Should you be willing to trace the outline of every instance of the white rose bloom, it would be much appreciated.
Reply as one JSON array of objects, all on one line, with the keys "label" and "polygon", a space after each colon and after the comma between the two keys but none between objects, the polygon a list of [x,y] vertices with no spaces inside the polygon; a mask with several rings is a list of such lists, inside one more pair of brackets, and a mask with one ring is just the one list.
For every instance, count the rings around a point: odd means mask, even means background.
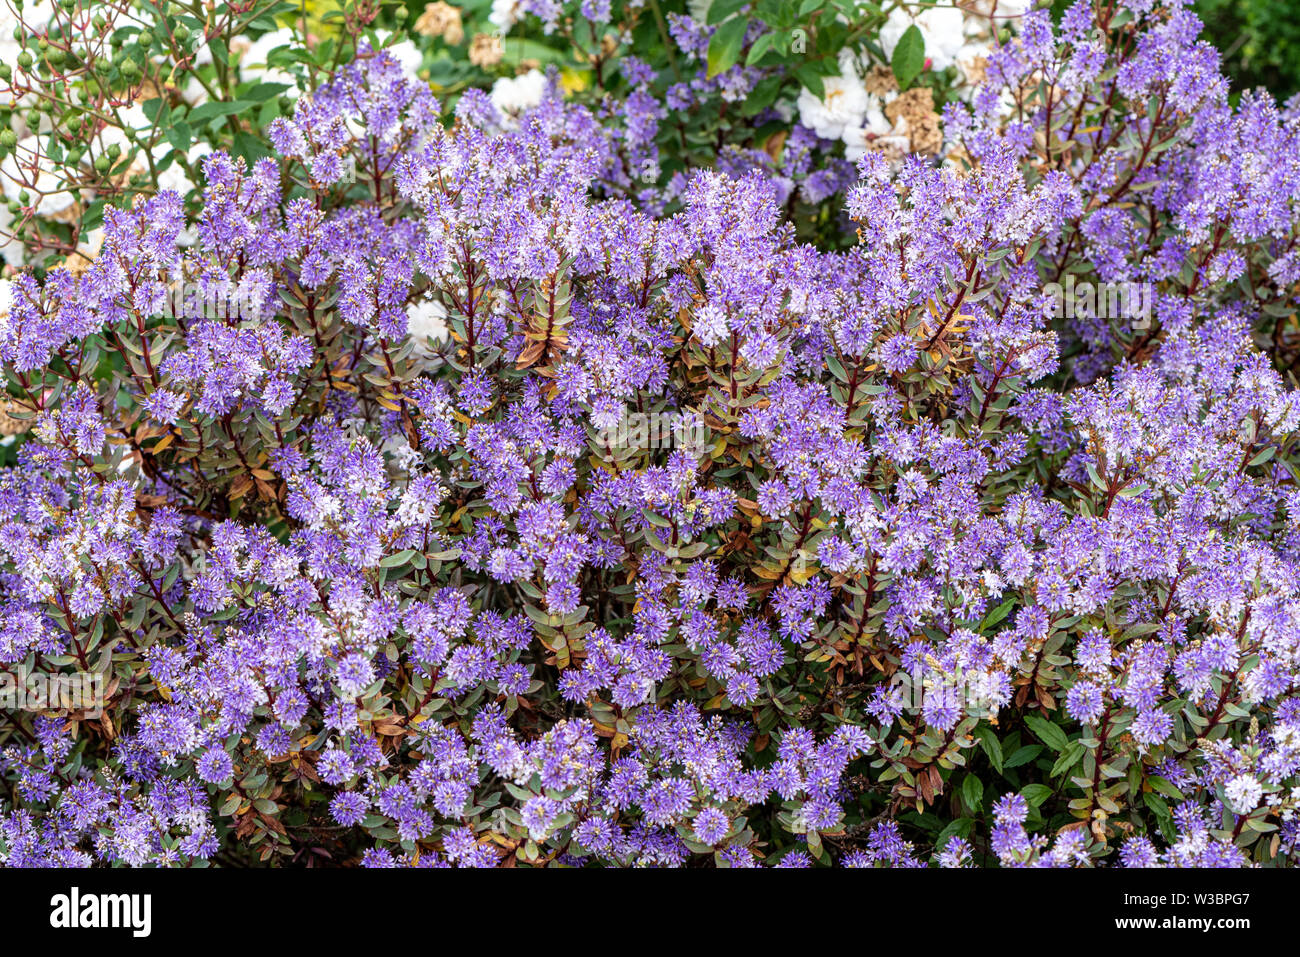
[{"label": "white rose bloom", "polygon": [[[841,137],[846,146],[845,156],[855,163],[869,152],[868,143],[877,148],[882,145],[881,138],[889,136],[893,131],[893,126],[884,114],[881,100],[873,94],[867,94],[867,105],[861,125],[847,126],[844,130]],[[904,136],[904,149],[906,149],[906,137]]]},{"label": "white rose bloom", "polygon": [[428,358],[434,354],[427,341],[431,338],[434,343],[442,342],[448,337],[447,310],[440,301],[430,298],[411,305],[407,308],[408,324],[408,334],[414,342],[413,353],[422,358]]},{"label": "white rose bloom", "polygon": [[[412,40],[406,40],[384,48],[385,52],[399,63],[408,76],[415,78],[423,60],[423,55]],[[379,30],[375,34],[381,46],[392,36],[391,31]]]},{"label": "white rose bloom", "polygon": [[406,40],[387,48],[387,52],[391,55],[400,63],[407,74],[414,77],[421,66],[423,61],[423,55],[412,41]]},{"label": "white rose bloom", "polygon": [[[76,198],[53,169],[47,166],[48,159],[43,153],[39,153],[40,145],[37,136],[29,136],[18,142],[15,152],[8,154],[0,164],[0,184],[7,199],[18,200],[21,193],[26,190],[32,200],[36,202],[35,211],[38,216],[46,217],[56,215],[72,206]],[[34,173],[31,164],[34,153],[38,153]]]},{"label": "white rose bloom", "polygon": [[[963,86],[973,88],[983,81],[986,67],[986,61],[991,51],[991,46],[986,42],[972,41],[964,44],[957,52],[954,59]],[[963,91],[968,99],[974,89],[968,89]]]},{"label": "white rose bloom", "polygon": [[[1017,20],[1022,17],[1033,5],[1033,0],[997,0],[996,6],[997,12],[994,19],[1000,23]],[[993,0],[977,0],[974,9],[985,17],[989,16],[994,6]]]},{"label": "white rose bloom", "polygon": [[523,14],[519,9],[518,0],[493,0],[492,7],[488,19],[496,27],[502,36],[508,33],[511,27],[522,18]]},{"label": "white rose bloom", "polygon": [[506,118],[508,125],[520,114],[540,103],[545,91],[546,80],[544,74],[536,68],[518,77],[504,77],[496,80],[490,93],[491,102]]},{"label": "white rose bloom", "polygon": [[954,64],[957,52],[964,43],[964,18],[961,10],[953,6],[924,7],[914,15],[901,7],[894,9],[880,32],[880,42],[886,57],[892,59],[893,54],[903,34],[912,24],[917,26],[924,40],[925,54],[933,70],[942,70]]},{"label": "white rose bloom", "polygon": [[841,75],[824,80],[824,98],[819,98],[806,88],[801,91],[797,101],[801,124],[813,130],[819,136],[826,139],[839,139],[843,137],[846,129],[862,127],[869,107],[869,95],[856,71],[851,64],[846,63],[841,65]]}]

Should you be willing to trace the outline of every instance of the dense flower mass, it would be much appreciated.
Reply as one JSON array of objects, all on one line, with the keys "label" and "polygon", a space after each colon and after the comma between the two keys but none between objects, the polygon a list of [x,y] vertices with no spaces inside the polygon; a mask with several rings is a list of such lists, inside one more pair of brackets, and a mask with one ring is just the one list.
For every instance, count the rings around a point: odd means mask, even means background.
[{"label": "dense flower mass", "polygon": [[[449,104],[420,72],[434,49],[371,35],[320,75],[273,32],[234,50],[244,99],[268,105],[263,145],[216,90],[158,89],[142,110],[154,132],[183,124],[194,142],[123,137],[112,161],[70,160],[38,110],[7,159],[28,182],[14,219],[30,230],[0,289],[0,344],[10,462],[0,475],[0,695],[86,678],[95,695],[4,709],[0,734],[0,861],[13,866],[244,863],[452,866],[1241,866],[1291,864],[1300,831],[1300,396],[1292,373],[1300,353],[1300,103],[1231,92],[1195,17],[1178,0],[1075,1],[1058,18],[1024,3],[875,9],[830,3],[816,18],[835,76],[792,70],[768,6],[719,1],[652,16],[633,4],[502,1],[489,14],[502,34],[533,17],[592,57],[600,95],[586,98],[556,64],[456,90]],[[773,95],[718,135],[708,164],[676,115]],[[665,37],[661,65],[579,32],[624,16]],[[432,3],[415,31],[453,48],[466,42],[460,11]],[[47,56],[84,11],[74,0],[35,25]],[[165,58],[183,21],[166,20],[169,37],[130,41]],[[55,220],[59,195],[96,222]],[[735,139],[768,123],[780,142]]]}]

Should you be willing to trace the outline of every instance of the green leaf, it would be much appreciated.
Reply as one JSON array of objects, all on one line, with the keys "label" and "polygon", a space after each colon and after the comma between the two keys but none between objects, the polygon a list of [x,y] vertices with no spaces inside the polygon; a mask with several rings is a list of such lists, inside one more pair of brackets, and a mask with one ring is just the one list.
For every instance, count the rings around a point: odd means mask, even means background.
[{"label": "green leaf", "polygon": [[1027,765],[1043,752],[1043,745],[1037,744],[1027,744],[1021,748],[1017,748],[1006,761],[1006,766],[1011,767],[1018,767],[1022,765]]},{"label": "green leaf", "polygon": [[770,32],[760,35],[751,48],[746,58],[746,66],[753,66],[769,50],[776,35]]},{"label": "green leaf", "polygon": [[240,113],[249,108],[252,104],[246,101],[235,100],[233,101],[214,101],[203,104],[193,109],[186,118],[192,124],[199,125],[219,117]]},{"label": "green leaf", "polygon": [[1143,792],[1143,802],[1153,813],[1161,830],[1167,839],[1173,840],[1175,829],[1171,813],[1167,803],[1160,796],[1153,792]]},{"label": "green leaf", "polygon": [[224,66],[228,61],[228,50],[223,40],[218,37],[213,37],[207,40],[207,46],[215,62],[219,63]]},{"label": "green leaf", "polygon": [[1051,776],[1056,777],[1070,770],[1083,756],[1086,747],[1078,740],[1069,742],[1062,751],[1059,758],[1051,770]]},{"label": "green leaf", "polygon": [[781,76],[773,76],[760,81],[745,100],[741,110],[741,116],[752,116],[762,111],[772,104],[779,93],[782,80]]},{"label": "green leaf", "polygon": [[971,818],[963,817],[952,821],[939,832],[934,841],[935,850],[942,850],[953,837],[967,838],[973,832],[975,821]]},{"label": "green leaf", "polygon": [[1146,779],[1151,785],[1153,789],[1170,798],[1180,801],[1185,800],[1184,796],[1180,790],[1165,778],[1157,775],[1149,775]]},{"label": "green leaf", "polygon": [[891,60],[891,66],[901,88],[906,89],[924,67],[925,57],[925,48],[924,39],[918,27],[913,23],[903,34],[896,47]]},{"label": "green leaf", "polygon": [[1014,607],[1016,603],[1016,598],[1012,597],[987,614],[979,626],[979,632],[986,632],[986,631],[1006,618]]},{"label": "green leaf", "polygon": [[189,124],[182,121],[167,124],[164,128],[165,136],[175,151],[184,153],[188,151],[193,140],[193,131]]},{"label": "green leaf", "polygon": [[1050,797],[1052,793],[1052,789],[1045,785],[1036,783],[1028,785],[1021,789],[1021,794],[1030,805],[1035,808],[1039,806]]},{"label": "green leaf", "polygon": [[234,136],[232,143],[232,153],[245,159],[250,165],[260,159],[270,156],[270,151],[261,140],[245,132],[241,131]]},{"label": "green leaf", "polygon": [[735,18],[720,25],[710,40],[707,55],[707,77],[712,78],[734,65],[739,58],[748,22],[746,18]]},{"label": "green leaf", "polygon": [[991,728],[981,725],[976,732],[979,738],[981,747],[989,759],[991,764],[998,773],[1002,773],[1004,764],[1004,758],[1000,742]]},{"label": "green leaf", "polygon": [[1273,457],[1276,451],[1276,447],[1271,446],[1256,455],[1248,463],[1248,467],[1255,467],[1263,464]]},{"label": "green leaf", "polygon": [[516,38],[510,37],[503,40],[504,62],[509,63],[517,63],[524,59],[533,59],[543,63],[562,62],[564,58],[560,51],[539,41],[523,38]]},{"label": "green leaf", "polygon": [[708,25],[714,25],[722,22],[745,6],[750,0],[713,0],[707,10],[705,20]]},{"label": "green leaf", "polygon": [[1064,731],[1053,723],[1038,715],[1030,715],[1025,717],[1025,722],[1040,740],[1059,753],[1068,746],[1069,740]]},{"label": "green leaf", "polygon": [[399,567],[407,564],[419,553],[413,549],[408,549],[386,556],[380,560],[379,565],[383,568],[390,568]]},{"label": "green leaf", "polygon": [[279,83],[258,83],[241,95],[241,99],[254,103],[261,103],[274,98],[290,88],[287,84]]},{"label": "green leaf", "polygon": [[141,105],[142,110],[149,121],[156,125],[161,121],[166,123],[166,118],[170,111],[169,107],[163,99],[156,97],[144,101]]},{"label": "green leaf", "polygon": [[817,98],[824,99],[825,95],[824,79],[822,75],[813,64],[808,64],[798,68],[795,72],[795,78]]},{"label": "green leaf", "polygon": [[967,775],[963,781],[962,790],[962,798],[969,810],[976,813],[980,810],[984,787],[982,782],[976,775]]}]

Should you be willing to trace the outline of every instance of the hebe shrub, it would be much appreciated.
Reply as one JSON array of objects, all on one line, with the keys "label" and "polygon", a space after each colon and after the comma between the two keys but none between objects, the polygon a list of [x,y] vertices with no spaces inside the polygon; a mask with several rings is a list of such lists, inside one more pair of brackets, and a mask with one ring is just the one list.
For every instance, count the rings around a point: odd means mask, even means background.
[{"label": "hebe shrub", "polygon": [[[828,252],[798,241],[770,176],[697,170],[686,179],[679,213],[645,211],[604,182],[606,117],[564,99],[554,73],[541,105],[502,125],[481,90],[463,93],[450,128],[429,88],[369,46],[267,129],[277,156],[250,163],[219,150],[204,158],[198,218],[170,191],[104,210],[103,250],[83,268],[24,274],[9,283],[0,340],[13,417],[33,428],[0,478],[0,663],[5,673],[103,673],[103,708],[5,714],[0,859],[11,865],[117,863],[775,865],[1236,865],[1290,862],[1300,754],[1296,395],[1288,369],[1295,348],[1297,115],[1253,94],[1234,107],[1197,22],[1182,6],[1139,3],[1031,13],[991,57],[984,87],[944,111],[947,162],[865,155],[846,203],[851,249]],[[1149,285],[1150,315],[1060,314],[1047,285],[1067,280]],[[689,443],[649,435],[630,416],[698,421]]]}]

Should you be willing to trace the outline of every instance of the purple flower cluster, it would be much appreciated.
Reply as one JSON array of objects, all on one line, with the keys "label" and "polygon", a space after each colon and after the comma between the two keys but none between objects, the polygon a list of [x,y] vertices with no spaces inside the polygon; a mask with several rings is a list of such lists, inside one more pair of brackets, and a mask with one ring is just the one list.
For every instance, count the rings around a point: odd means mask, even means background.
[{"label": "purple flower cluster", "polygon": [[[1297,299],[1298,114],[1252,95],[1235,108],[1188,11],[1138,0],[1116,25],[1080,1],[1060,24],[1035,11],[990,61],[986,86],[944,115],[953,161],[863,159],[846,202],[859,242],[835,252],[801,242],[782,214],[789,183],[750,166],[695,172],[645,204],[629,171],[653,161],[657,104],[635,92],[616,121],[551,96],[507,125],[485,97],[465,94],[449,129],[432,94],[383,53],[346,65],[270,130],[280,159],[205,158],[202,212],[192,224],[172,192],[105,215],[104,250],[88,268],[15,279],[0,338],[12,402],[35,426],[0,479],[0,673],[103,674],[104,698],[41,717],[7,712],[0,730],[0,859],[12,865],[333,860],[376,866],[683,865],[1229,865],[1290,861],[1300,800],[1300,510],[1297,394],[1280,370]],[[1054,313],[1050,286],[1065,279],[1150,286],[1150,316]],[[694,420],[689,443],[635,424]],[[682,50],[708,43],[672,19]]]}]

